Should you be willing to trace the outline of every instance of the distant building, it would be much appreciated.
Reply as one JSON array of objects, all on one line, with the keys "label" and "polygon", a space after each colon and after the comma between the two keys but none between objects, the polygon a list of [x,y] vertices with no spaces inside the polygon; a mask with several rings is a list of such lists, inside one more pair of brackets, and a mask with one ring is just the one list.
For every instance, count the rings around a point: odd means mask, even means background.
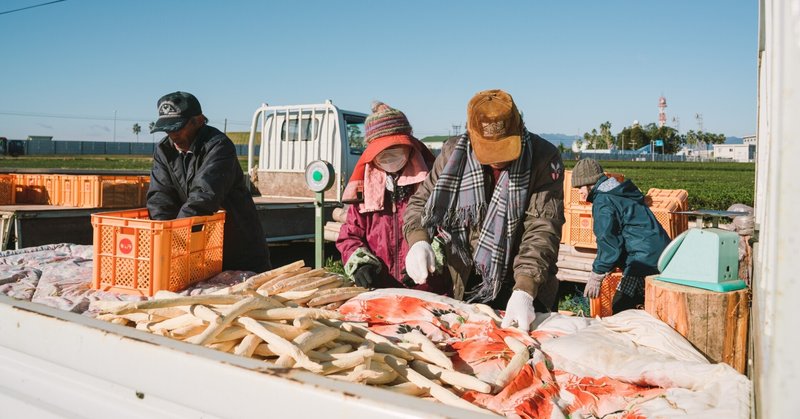
[{"label": "distant building", "polygon": [[757,138],[756,135],[752,135],[748,136],[744,136],[743,139],[743,144],[751,144],[755,145],[757,141],[756,142]]},{"label": "distant building", "polygon": [[755,143],[745,143],[743,144],[714,144],[714,157],[718,160],[729,160],[739,162],[755,162],[756,148]]}]

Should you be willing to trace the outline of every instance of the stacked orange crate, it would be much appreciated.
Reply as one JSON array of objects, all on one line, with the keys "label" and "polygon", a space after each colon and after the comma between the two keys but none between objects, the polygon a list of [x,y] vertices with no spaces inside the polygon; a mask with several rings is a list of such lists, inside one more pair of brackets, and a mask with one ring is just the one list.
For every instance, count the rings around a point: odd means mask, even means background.
[{"label": "stacked orange crate", "polygon": [[16,190],[15,186],[16,180],[16,175],[0,175],[0,205],[10,205],[15,203],[15,194]]},{"label": "stacked orange crate", "polygon": [[[566,170],[564,176],[564,204],[565,208],[564,212],[566,221],[562,230],[562,238],[561,243],[569,244],[576,247],[596,249],[596,240],[593,233],[592,226],[591,211],[592,207],[591,203],[581,200],[578,188],[572,188],[571,183],[572,171]],[[624,174],[605,172],[606,176],[616,178],[619,182],[624,182]]]},{"label": "stacked orange crate", "polygon": [[[671,208],[677,205],[673,211],[689,211],[689,193],[682,189],[662,189],[650,188],[645,199],[649,205],[658,208]],[[670,237],[673,238],[679,234],[689,229],[689,217],[685,214],[670,214],[670,228],[673,233],[668,230],[667,233],[670,233]],[[669,204],[668,201],[676,201],[678,204]],[[668,228],[664,227],[665,231]],[[672,235],[674,232],[675,236]]]},{"label": "stacked orange crate", "polygon": [[147,202],[147,193],[149,189],[150,183],[150,176],[139,176],[140,195],[139,200],[141,206],[146,206]]},{"label": "stacked orange crate", "polygon": [[94,264],[93,289],[147,296],[152,296],[160,290],[179,291],[194,283],[201,281],[222,271],[222,263],[225,213],[221,211],[211,216],[199,216],[167,221],[153,221],[148,219],[147,209],[130,210],[92,214],[91,219],[93,228]]},{"label": "stacked orange crate", "polygon": [[138,176],[109,176],[85,175],[78,178],[79,188],[79,206],[83,207],[100,208],[113,208],[126,207],[133,208],[141,206],[140,199],[140,185]]},{"label": "stacked orange crate", "polygon": [[15,203],[20,204],[48,204],[48,198],[43,185],[41,175],[35,174],[17,174],[15,181]]},{"label": "stacked orange crate", "polygon": [[66,206],[76,207],[80,206],[80,189],[79,180],[80,176],[72,175],[61,175],[60,180],[60,187],[61,205]]},{"label": "stacked orange crate", "polygon": [[53,205],[61,205],[62,201],[60,191],[60,175],[43,174],[41,175],[42,195],[42,203]]}]

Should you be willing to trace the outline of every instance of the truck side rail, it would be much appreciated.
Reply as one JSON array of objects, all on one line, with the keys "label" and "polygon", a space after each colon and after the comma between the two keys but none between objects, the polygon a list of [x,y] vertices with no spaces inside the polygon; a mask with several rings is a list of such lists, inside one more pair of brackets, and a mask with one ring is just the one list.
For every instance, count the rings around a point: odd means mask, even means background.
[{"label": "truck side rail", "polygon": [[3,417],[113,417],[118,418],[159,417],[325,417],[372,418],[377,417],[476,418],[489,416],[362,385],[337,381],[303,371],[270,369],[261,361],[233,355],[41,305],[0,296],[0,400],[3,404]]}]

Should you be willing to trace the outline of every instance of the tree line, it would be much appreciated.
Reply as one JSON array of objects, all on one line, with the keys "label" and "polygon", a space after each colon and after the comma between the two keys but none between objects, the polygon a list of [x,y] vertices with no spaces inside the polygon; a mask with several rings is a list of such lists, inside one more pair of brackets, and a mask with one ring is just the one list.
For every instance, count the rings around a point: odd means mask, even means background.
[{"label": "tree line", "polygon": [[[606,121],[597,128],[583,134],[581,139],[576,140],[577,147],[581,147],[585,144],[587,150],[600,149],[635,150],[651,144],[658,140],[662,141],[664,146],[656,146],[656,150],[666,154],[674,154],[684,146],[695,147],[710,144],[720,144],[725,142],[726,136],[722,134],[691,130],[681,135],[675,128],[667,126],[660,127],[653,122],[643,126],[637,123],[624,128],[616,135],[611,133],[611,123]],[[562,151],[566,151],[566,147],[561,144]]]}]

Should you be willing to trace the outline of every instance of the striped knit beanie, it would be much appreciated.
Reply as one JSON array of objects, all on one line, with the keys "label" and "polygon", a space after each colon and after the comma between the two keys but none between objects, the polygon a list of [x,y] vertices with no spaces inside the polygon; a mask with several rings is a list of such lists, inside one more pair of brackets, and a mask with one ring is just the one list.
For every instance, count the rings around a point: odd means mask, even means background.
[{"label": "striped knit beanie", "polygon": [[365,122],[366,138],[367,144],[378,138],[393,135],[402,134],[411,135],[413,129],[404,113],[381,102],[375,101],[372,105],[372,113],[367,117]]}]

